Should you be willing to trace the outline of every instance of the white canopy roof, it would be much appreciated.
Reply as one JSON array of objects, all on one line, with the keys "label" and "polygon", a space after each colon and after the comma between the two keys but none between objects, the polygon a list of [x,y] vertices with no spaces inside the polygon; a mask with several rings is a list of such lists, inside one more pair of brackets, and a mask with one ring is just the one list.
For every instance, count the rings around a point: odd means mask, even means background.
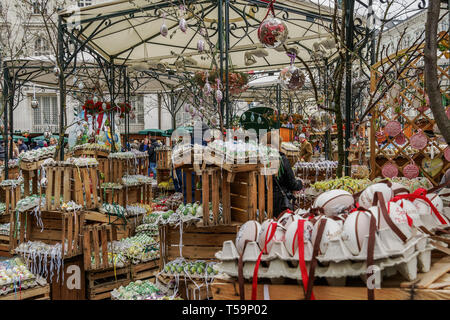
[{"label": "white canopy roof", "polygon": [[[205,0],[194,0],[188,2],[196,17],[189,12],[184,15],[189,26],[185,34],[179,28],[180,13],[177,3],[170,0],[158,0],[150,2],[146,0],[118,0],[82,8],[65,10],[59,14],[68,27],[78,26],[79,38],[109,61],[119,64],[131,65],[144,62],[160,62],[172,69],[180,69],[179,63],[188,58],[190,62],[184,62],[185,67],[191,70],[211,69],[211,58],[197,51],[197,41],[204,38],[200,33],[201,27],[205,26],[211,44],[218,45],[218,17],[217,1]],[[259,70],[277,70],[289,64],[289,58],[283,50],[265,49],[267,56],[253,56],[257,62],[249,65],[244,56],[252,55],[252,50],[263,48],[257,37],[257,30],[267,11],[267,3],[260,0],[230,0],[229,26],[230,46],[229,54],[230,68],[236,71]],[[299,55],[306,61],[310,60],[309,50],[315,43],[326,39],[329,35],[325,27],[330,25],[331,13],[330,8],[322,7],[305,0],[277,0],[274,6],[276,16],[285,22],[289,31],[289,37],[286,45],[297,49]],[[168,37],[163,37],[160,33],[164,13],[169,33]],[[204,21],[206,25],[200,25],[199,21]]]}]

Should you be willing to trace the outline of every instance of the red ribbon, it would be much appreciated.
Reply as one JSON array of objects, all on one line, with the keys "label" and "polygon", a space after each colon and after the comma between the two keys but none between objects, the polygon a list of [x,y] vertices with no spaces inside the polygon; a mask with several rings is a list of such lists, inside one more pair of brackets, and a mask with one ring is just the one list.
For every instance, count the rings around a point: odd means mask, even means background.
[{"label": "red ribbon", "polygon": [[[277,227],[277,222],[272,222],[269,226],[266,233],[264,247],[262,251],[260,253],[257,260],[255,267],[253,276],[252,291],[252,300],[256,300],[257,298],[257,280],[259,267],[262,256],[263,253],[267,253],[267,245],[273,238],[275,234]],[[269,236],[269,232],[270,230],[270,234]]]},{"label": "red ribbon", "polygon": [[[294,240],[292,246],[292,252],[295,253],[294,247],[295,241],[296,236],[297,238],[298,243],[299,263],[299,267],[301,272],[304,291],[306,297],[306,291],[308,287],[308,283],[309,279],[304,256],[304,226],[305,220],[300,219],[302,220],[298,220],[298,225],[297,230],[294,236]],[[315,300],[314,294],[312,292],[311,295],[311,300]]]},{"label": "red ribbon", "polygon": [[99,113],[99,114],[97,118],[97,122],[98,126],[97,131],[97,136],[99,133],[101,128],[100,128],[102,124],[104,115],[104,112],[103,112]]},{"label": "red ribbon", "polygon": [[[411,228],[413,224],[413,221],[411,217],[410,219],[410,217],[407,213],[406,211],[405,211],[408,223],[408,224]],[[401,202],[400,205],[401,208],[403,208],[403,202]],[[390,203],[389,201],[388,205],[389,207],[389,203]]]},{"label": "red ribbon", "polygon": [[262,21],[264,21],[267,17],[270,11],[271,13],[272,11],[273,16],[275,16],[274,7],[275,6],[273,6],[276,1],[277,0],[260,0],[262,1],[269,4],[268,6],[268,10],[266,14],[266,15]]},{"label": "red ribbon", "polygon": [[430,200],[426,197],[427,191],[422,188],[418,188],[414,193],[405,195],[398,195],[394,197],[391,201],[394,202],[399,201],[397,200],[405,199],[413,201],[416,199],[420,199],[424,201],[429,204],[432,210],[432,212],[438,219],[441,223],[442,224],[447,225],[447,223]]}]

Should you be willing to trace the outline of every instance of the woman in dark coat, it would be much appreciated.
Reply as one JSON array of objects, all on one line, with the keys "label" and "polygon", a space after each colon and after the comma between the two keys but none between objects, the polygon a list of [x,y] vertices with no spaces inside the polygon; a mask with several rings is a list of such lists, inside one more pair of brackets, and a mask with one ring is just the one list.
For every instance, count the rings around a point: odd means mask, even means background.
[{"label": "woman in dark coat", "polygon": [[301,180],[297,180],[290,165],[289,161],[285,154],[280,151],[280,165],[279,169],[278,174],[273,176],[273,214],[275,218],[278,218],[281,213],[288,209],[293,210],[293,205],[292,201],[294,198],[292,192],[301,190],[303,187]]}]

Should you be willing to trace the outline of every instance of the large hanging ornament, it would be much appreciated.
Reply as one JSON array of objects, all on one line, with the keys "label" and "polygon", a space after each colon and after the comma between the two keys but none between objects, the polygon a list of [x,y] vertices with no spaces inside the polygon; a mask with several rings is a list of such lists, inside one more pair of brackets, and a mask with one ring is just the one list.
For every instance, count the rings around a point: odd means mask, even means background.
[{"label": "large hanging ornament", "polygon": [[31,106],[33,109],[37,109],[39,107],[39,103],[37,99],[35,98],[33,98],[31,102]]},{"label": "large hanging ornament", "polygon": [[305,77],[302,71],[294,65],[295,57],[295,53],[287,53],[291,60],[291,65],[285,68],[280,71],[279,79],[281,86],[285,89],[293,91],[300,90],[303,86],[305,81]]},{"label": "large hanging ornament", "polygon": [[426,135],[420,130],[419,132],[413,135],[410,139],[410,144],[412,148],[420,150],[424,149],[427,145],[428,143],[428,139]]},{"label": "large hanging ornament", "polygon": [[288,31],[287,27],[285,23],[279,19],[274,17],[274,15],[270,15],[269,18],[265,19],[260,25],[258,29],[258,36],[259,40],[265,47],[270,48],[276,48],[280,46],[285,43],[288,37]]},{"label": "large hanging ornament", "polygon": [[164,37],[166,37],[168,34],[168,28],[166,24],[165,23],[166,14],[164,12],[163,17],[163,22],[160,28],[160,34]]},{"label": "large hanging ornament", "polygon": [[316,112],[311,116],[310,121],[311,129],[316,132],[323,132],[327,131],[331,128],[332,124],[332,120],[331,117],[328,112],[324,111],[319,111],[321,112]]}]

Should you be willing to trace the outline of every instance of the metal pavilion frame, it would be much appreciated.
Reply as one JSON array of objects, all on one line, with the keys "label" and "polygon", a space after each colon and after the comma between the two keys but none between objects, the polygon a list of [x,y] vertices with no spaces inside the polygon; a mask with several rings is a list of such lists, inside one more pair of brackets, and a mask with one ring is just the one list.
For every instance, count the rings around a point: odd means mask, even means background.
[{"label": "metal pavilion frame", "polygon": [[[87,49],[92,52],[98,52],[98,61],[104,64],[105,70],[109,68],[109,76],[105,74],[105,78],[109,79],[110,87],[111,101],[114,105],[116,93],[115,89],[116,71],[117,67],[124,76],[124,83],[128,84],[128,89],[123,90],[125,97],[129,99],[129,78],[127,78],[126,63],[128,58],[136,47],[142,44],[152,44],[152,39],[156,37],[159,33],[153,35],[112,56],[108,55],[105,51],[94,43],[95,36],[115,23],[128,21],[142,14],[156,20],[161,18],[161,9],[174,6],[173,2],[159,2],[142,7],[129,9],[89,18],[81,19],[81,24],[87,24],[86,28],[82,25],[79,33],[76,29],[69,30],[68,25],[62,18],[71,16],[67,13],[59,15],[58,28],[58,64],[62,66],[60,77],[60,92],[61,124],[64,120],[62,111],[65,106],[64,77],[68,66],[79,51]],[[221,116],[225,115],[227,127],[230,122],[229,101],[229,84],[228,73],[230,68],[228,56],[231,51],[247,50],[235,46],[230,47],[230,37],[242,39],[247,36],[254,43],[249,34],[249,27],[259,25],[261,21],[244,13],[233,4],[237,3],[245,6],[252,6],[253,13],[267,7],[267,2],[259,0],[237,0],[232,3],[230,0],[198,0],[194,3],[201,6],[199,14],[202,19],[213,10],[218,10],[218,21],[212,24],[213,35],[218,34],[219,70],[221,79],[226,75],[224,98],[220,104]],[[369,30],[367,25],[363,28],[361,18],[354,18],[354,10],[355,0],[345,0],[346,7],[345,17],[346,29],[346,45],[351,51],[354,47],[355,38],[367,44],[367,52],[374,61],[375,30]],[[354,107],[352,103],[352,93],[351,80],[352,76],[351,53],[347,52],[345,61],[346,69],[345,112],[346,129],[345,136],[350,138],[350,131],[351,123],[354,117]],[[273,8],[281,13],[284,20],[288,20],[291,13],[305,17],[299,20],[310,22],[312,26],[317,18],[326,22],[332,22],[331,17],[313,12],[299,10],[294,7],[274,2]],[[239,13],[246,25],[239,27],[230,21],[230,9]],[[81,31],[98,21],[102,21],[87,38],[83,37]],[[372,0],[364,1],[356,0],[360,4],[369,9],[369,19],[373,13],[370,9],[372,5]],[[304,47],[299,40],[294,39],[293,43],[311,52],[309,48]],[[348,157],[347,150],[345,163],[346,174],[349,174]],[[76,45],[73,55],[70,53],[69,42]],[[348,150],[350,144],[349,139],[345,139],[345,149]],[[269,65],[270,68],[280,68],[281,65]],[[192,39],[183,48],[183,52],[188,48]],[[114,22],[110,19],[121,17],[119,21]],[[123,54],[128,54],[124,59],[118,56]],[[177,23],[168,29],[176,28]],[[114,123],[114,110],[111,118]],[[419,7],[425,2],[420,0]],[[311,28],[306,28],[305,33]],[[238,32],[244,32],[240,36]],[[334,63],[336,59],[329,62]],[[115,64],[121,62],[120,66]],[[325,67],[328,68],[327,61]]]}]

